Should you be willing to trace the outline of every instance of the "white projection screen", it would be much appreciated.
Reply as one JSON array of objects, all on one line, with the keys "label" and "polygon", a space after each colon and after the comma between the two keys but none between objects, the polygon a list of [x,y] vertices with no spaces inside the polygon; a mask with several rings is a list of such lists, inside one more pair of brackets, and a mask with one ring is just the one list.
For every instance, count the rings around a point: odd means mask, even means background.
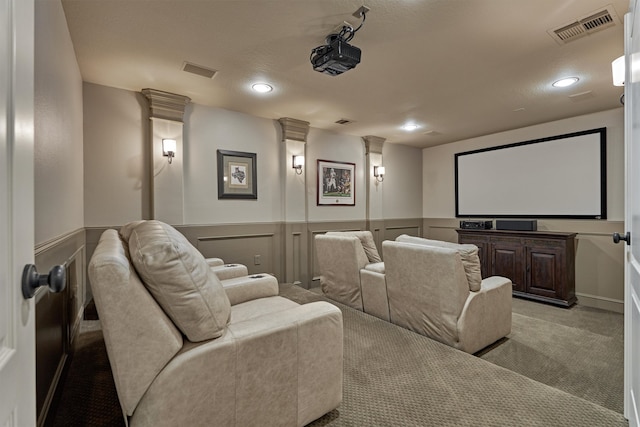
[{"label": "white projection screen", "polygon": [[455,154],[456,217],[462,217],[606,219],[606,127],[590,130]]}]

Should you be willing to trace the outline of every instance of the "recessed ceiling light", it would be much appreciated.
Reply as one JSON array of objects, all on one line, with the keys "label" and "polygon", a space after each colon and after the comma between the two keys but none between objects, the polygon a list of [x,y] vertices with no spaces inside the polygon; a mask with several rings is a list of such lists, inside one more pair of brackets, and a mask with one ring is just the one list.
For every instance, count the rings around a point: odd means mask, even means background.
[{"label": "recessed ceiling light", "polygon": [[265,83],[256,83],[252,85],[252,89],[257,92],[262,93],[267,93],[272,91],[273,89],[274,88],[270,85]]},{"label": "recessed ceiling light", "polygon": [[406,124],[402,126],[402,129],[406,131],[413,131],[419,128],[419,125],[415,124]]},{"label": "recessed ceiling light", "polygon": [[552,86],[557,87],[566,87],[574,84],[579,81],[579,78],[575,77],[567,77],[569,78],[565,78],[555,81],[552,85]]}]

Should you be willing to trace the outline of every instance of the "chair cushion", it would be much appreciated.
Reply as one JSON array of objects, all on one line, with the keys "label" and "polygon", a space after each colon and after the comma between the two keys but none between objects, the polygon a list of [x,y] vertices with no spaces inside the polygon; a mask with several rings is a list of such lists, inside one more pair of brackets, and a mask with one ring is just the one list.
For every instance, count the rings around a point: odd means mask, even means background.
[{"label": "chair cushion", "polygon": [[369,263],[377,263],[382,261],[374,241],[372,233],[369,231],[346,231],[342,232],[329,232],[326,234],[337,234],[350,235],[358,237],[361,243],[369,261]]},{"label": "chair cushion", "polygon": [[153,220],[144,222],[133,229],[129,242],[131,260],[146,287],[166,313],[189,340],[195,342],[219,337],[223,332],[230,318],[230,302],[220,282],[205,260],[204,256],[180,233],[172,227],[162,222]]},{"label": "chair cushion", "polygon": [[482,281],[480,263],[478,252],[478,247],[472,244],[460,244],[443,241],[427,239],[404,234],[397,237],[396,241],[400,242],[427,245],[428,246],[455,249],[460,255],[467,279],[470,292],[476,292],[480,290]]}]

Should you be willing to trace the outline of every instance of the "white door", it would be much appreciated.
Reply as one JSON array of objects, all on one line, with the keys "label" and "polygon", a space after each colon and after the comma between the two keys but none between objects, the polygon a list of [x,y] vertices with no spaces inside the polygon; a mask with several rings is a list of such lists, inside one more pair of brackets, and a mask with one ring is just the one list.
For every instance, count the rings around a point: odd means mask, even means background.
[{"label": "white door", "polygon": [[627,244],[631,241],[631,245],[627,245],[625,261],[625,415],[629,420],[629,426],[639,426],[640,394],[640,61],[640,14],[637,9],[638,1],[634,0],[631,6],[630,13],[625,16],[625,54],[626,58],[625,99],[625,115],[626,195],[625,224],[627,228]]},{"label": "white door", "polygon": [[0,426],[14,426],[27,427],[36,425],[35,384],[35,307],[33,299],[24,300],[21,290],[21,276],[25,264],[33,263],[34,253],[33,153],[34,133],[34,0],[0,0]]}]

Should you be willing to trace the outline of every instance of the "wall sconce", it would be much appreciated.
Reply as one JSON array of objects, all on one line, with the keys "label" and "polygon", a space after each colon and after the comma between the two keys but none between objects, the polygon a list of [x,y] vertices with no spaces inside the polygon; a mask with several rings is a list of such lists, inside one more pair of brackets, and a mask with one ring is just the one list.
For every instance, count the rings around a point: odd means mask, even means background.
[{"label": "wall sconce", "polygon": [[385,168],[384,166],[374,166],[373,174],[376,179],[376,181],[381,182],[384,180]]},{"label": "wall sconce", "polygon": [[162,144],[163,156],[164,156],[168,157],[168,161],[170,165],[172,162],[173,157],[175,157],[176,151],[176,147],[177,143],[175,139],[164,139],[162,140]]},{"label": "wall sconce", "polygon": [[292,166],[295,170],[297,175],[301,175],[302,173],[302,168],[305,164],[305,160],[304,156],[299,155],[297,155],[292,156]]},{"label": "wall sconce", "polygon": [[612,65],[612,70],[613,86],[624,86],[625,74],[625,56],[620,56],[612,62],[611,67]]}]

